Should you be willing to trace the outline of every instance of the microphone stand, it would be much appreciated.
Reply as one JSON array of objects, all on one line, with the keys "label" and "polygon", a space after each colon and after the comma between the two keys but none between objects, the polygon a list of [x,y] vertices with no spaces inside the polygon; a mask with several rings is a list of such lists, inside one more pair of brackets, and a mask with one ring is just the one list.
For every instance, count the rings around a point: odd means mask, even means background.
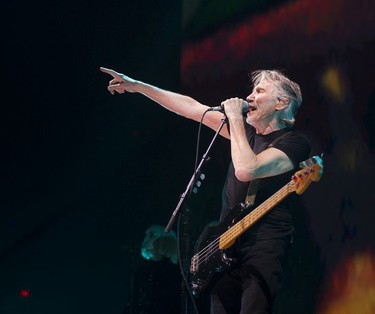
[{"label": "microphone stand", "polygon": [[226,122],[226,116],[224,116],[221,121],[221,123],[215,134],[208,147],[206,151],[203,155],[201,160],[190,180],[188,184],[186,189],[182,195],[181,193],[180,199],[174,211],[173,212],[168,224],[166,228],[165,227],[165,232],[168,233],[171,229],[183,203],[184,202],[187,195],[190,191],[194,185],[197,177],[198,177],[200,172],[203,165],[209,158],[208,159],[208,154],[223,126]]},{"label": "microphone stand", "polygon": [[[184,193],[180,195],[180,199],[173,213],[166,228],[165,227],[165,232],[169,232],[171,229],[183,203],[193,187],[197,178],[198,178],[202,167],[205,162],[209,160],[208,154],[212,147],[214,143],[222,128],[226,122],[226,117],[225,114],[221,120],[221,123],[202,158],[190,180]],[[194,302],[190,291],[189,290],[187,279],[188,268],[187,265],[188,261],[186,254],[185,266],[180,261],[180,266],[183,265],[181,271],[183,273],[183,277],[181,289],[182,289],[181,294],[182,309],[186,314],[190,313],[192,309],[188,303],[187,292],[193,302]],[[185,245],[185,249],[189,248],[188,247],[188,236],[187,231],[189,228],[189,217],[188,209],[186,209],[185,216],[186,216],[183,223],[184,225],[183,238],[182,240]],[[181,259],[181,253],[179,257]],[[194,304],[194,308],[196,309]]]}]

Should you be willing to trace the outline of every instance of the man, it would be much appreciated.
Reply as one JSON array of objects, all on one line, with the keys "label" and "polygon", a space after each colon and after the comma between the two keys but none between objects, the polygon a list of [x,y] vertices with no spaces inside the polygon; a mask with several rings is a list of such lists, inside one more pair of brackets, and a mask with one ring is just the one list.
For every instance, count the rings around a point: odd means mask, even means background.
[{"label": "man", "polygon": [[[223,191],[222,220],[234,209],[244,202],[249,190],[249,182],[256,182],[254,207],[266,200],[288,182],[300,163],[310,156],[310,143],[302,133],[292,130],[296,113],[302,102],[302,96],[299,86],[277,70],[263,70],[252,73],[253,91],[245,100],[250,104],[245,120],[243,114],[244,101],[239,98],[231,98],[221,103],[228,121],[228,128],[222,128],[220,134],[231,141],[231,162]],[[273,300],[281,285],[281,279],[286,255],[293,231],[291,216],[294,194],[277,205],[240,238],[235,253],[237,264],[222,275],[213,288],[211,294],[211,313],[271,313]],[[128,77],[109,69],[101,68],[103,72],[113,76],[107,89],[112,93],[139,92],[169,110],[190,119],[200,121],[203,114],[211,108],[187,96],[168,91]],[[216,131],[221,123],[223,113],[211,111],[206,114],[204,124]]]}]

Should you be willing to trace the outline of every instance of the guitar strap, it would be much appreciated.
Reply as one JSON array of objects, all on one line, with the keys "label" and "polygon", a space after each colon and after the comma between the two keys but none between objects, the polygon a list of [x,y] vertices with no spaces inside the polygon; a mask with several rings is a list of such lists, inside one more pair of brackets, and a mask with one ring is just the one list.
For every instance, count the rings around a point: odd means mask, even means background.
[{"label": "guitar strap", "polygon": [[[260,179],[255,179],[250,182],[246,197],[244,203],[241,203],[242,208],[246,209],[254,205],[257,191],[258,189]],[[268,145],[266,149],[271,148],[269,147],[274,147],[276,143],[277,143],[286,135],[291,131],[287,131],[278,137]]]}]

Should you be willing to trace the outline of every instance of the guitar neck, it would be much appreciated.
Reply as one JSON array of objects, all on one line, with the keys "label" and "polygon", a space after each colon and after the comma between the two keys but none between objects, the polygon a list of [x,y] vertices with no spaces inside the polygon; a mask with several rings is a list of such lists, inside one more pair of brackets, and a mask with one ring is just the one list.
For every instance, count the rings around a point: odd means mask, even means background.
[{"label": "guitar neck", "polygon": [[295,184],[293,180],[292,180],[284,186],[279,190],[272,196],[261,204],[229,229],[220,236],[220,240],[219,245],[220,249],[225,249],[231,246],[237,238],[241,235],[253,225],[262,217],[272,209],[276,205],[285,198],[291,193],[295,191]]}]

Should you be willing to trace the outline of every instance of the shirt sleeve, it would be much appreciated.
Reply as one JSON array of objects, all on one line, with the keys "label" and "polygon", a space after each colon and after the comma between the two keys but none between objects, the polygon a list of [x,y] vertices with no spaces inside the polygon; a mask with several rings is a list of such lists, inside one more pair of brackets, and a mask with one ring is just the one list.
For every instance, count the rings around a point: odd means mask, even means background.
[{"label": "shirt sleeve", "polygon": [[289,157],[293,164],[295,168],[299,168],[299,164],[310,157],[311,149],[311,144],[309,140],[305,134],[301,132],[297,131],[290,132],[277,143],[273,146],[282,151]]}]

